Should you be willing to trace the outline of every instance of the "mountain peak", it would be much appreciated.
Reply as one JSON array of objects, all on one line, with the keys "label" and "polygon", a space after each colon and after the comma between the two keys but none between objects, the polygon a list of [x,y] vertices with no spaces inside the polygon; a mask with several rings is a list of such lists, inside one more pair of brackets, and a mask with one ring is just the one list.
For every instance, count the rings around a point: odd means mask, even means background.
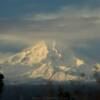
[{"label": "mountain peak", "polygon": [[35,45],[35,46],[32,47],[34,48],[43,47],[47,47],[46,42],[42,40],[42,41],[37,42]]},{"label": "mountain peak", "polygon": [[30,64],[37,63],[41,62],[42,60],[46,59],[49,51],[48,52],[48,48],[45,42],[43,41],[39,41],[41,42],[38,42],[35,46],[30,49],[28,55],[26,57],[30,59],[28,63]]},{"label": "mountain peak", "polygon": [[25,49],[21,52],[16,54],[17,55],[12,56],[8,62],[8,63],[15,64],[19,63],[20,64],[26,64],[30,65],[39,63],[43,60],[47,58],[48,54],[49,53],[48,48],[45,42],[43,41],[38,42],[35,46],[34,46],[30,48]]},{"label": "mountain peak", "polygon": [[36,47],[36,49],[44,47],[47,47],[46,42],[42,40],[42,41],[37,42],[36,44],[29,48],[27,48],[22,51],[27,52],[31,50],[31,51],[35,49]]}]

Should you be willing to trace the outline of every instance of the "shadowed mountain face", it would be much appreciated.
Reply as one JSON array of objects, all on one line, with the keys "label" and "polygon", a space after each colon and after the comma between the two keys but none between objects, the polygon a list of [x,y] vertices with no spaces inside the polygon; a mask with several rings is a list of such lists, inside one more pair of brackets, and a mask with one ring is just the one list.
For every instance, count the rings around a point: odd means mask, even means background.
[{"label": "shadowed mountain face", "polygon": [[1,67],[2,71],[6,77],[5,78],[5,82],[11,84],[31,83],[33,83],[34,78],[36,84],[44,82],[45,78],[46,80],[57,81],[65,81],[74,80],[91,81],[96,81],[100,79],[99,70],[100,72],[100,65],[99,63],[95,64],[91,64],[87,61],[81,58],[76,57],[71,50],[63,46],[57,45],[55,42],[50,45],[48,44],[44,41],[41,41],[32,47],[22,50],[21,52],[14,55],[10,57],[6,60],[1,63]]}]

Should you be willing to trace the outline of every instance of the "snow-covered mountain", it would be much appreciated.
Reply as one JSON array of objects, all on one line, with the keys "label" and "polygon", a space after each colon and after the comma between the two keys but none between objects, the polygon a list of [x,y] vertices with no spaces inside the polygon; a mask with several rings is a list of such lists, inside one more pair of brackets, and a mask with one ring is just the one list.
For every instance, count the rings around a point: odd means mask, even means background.
[{"label": "snow-covered mountain", "polygon": [[[82,59],[75,56],[65,48],[58,47],[56,43],[53,43],[52,46],[47,45],[45,42],[46,41],[40,41],[34,46],[24,50],[19,53],[16,54],[10,57],[0,65],[2,65],[2,70],[5,75],[6,75],[6,79],[12,81],[14,80],[16,82],[23,81],[23,82],[28,79],[34,80],[35,79],[40,79],[55,80],[59,81],[74,80],[94,80],[93,72],[95,71],[92,69],[96,67],[89,65]],[[99,65],[98,63],[97,65]]]}]

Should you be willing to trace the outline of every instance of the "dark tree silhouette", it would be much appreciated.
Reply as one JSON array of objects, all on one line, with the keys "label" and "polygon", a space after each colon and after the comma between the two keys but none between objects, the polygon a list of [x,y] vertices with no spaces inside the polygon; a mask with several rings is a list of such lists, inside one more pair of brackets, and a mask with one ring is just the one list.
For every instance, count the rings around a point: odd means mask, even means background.
[{"label": "dark tree silhouette", "polygon": [[0,73],[0,80],[3,80],[4,79],[4,75]]},{"label": "dark tree silhouette", "polygon": [[4,75],[0,73],[0,98],[1,96],[1,92],[2,94],[4,84],[3,79],[4,79]]},{"label": "dark tree silhouette", "polygon": [[71,100],[70,95],[70,93],[66,91],[65,93],[64,91],[61,86],[60,88],[59,86],[58,95],[58,99],[61,100]]}]

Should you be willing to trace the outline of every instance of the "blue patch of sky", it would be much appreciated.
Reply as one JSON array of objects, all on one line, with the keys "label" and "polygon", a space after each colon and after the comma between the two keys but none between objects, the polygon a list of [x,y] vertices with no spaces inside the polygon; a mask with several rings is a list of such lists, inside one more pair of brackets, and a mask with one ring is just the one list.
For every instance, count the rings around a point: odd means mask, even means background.
[{"label": "blue patch of sky", "polygon": [[75,45],[74,50],[77,55],[84,57],[88,57],[88,58],[93,60],[94,61],[100,62],[100,55],[99,57],[100,48],[99,43],[100,45],[100,40],[98,39],[94,40],[87,40],[86,43],[88,46],[89,47],[84,47],[81,45],[82,46]]},{"label": "blue patch of sky", "polygon": [[100,0],[0,0],[0,17],[9,17],[7,18],[11,17],[9,18],[19,17],[23,15],[25,15],[33,13],[35,14],[36,13],[48,13],[56,11],[60,11],[58,10],[64,7],[70,6],[74,7],[78,7],[89,6],[92,8],[96,8],[100,6]]},{"label": "blue patch of sky", "polygon": [[5,53],[10,52],[15,53],[19,52],[25,48],[27,47],[27,45],[20,43],[15,43],[11,42],[13,43],[9,42],[8,41],[8,44],[6,40],[5,42],[0,40],[0,52]]}]

